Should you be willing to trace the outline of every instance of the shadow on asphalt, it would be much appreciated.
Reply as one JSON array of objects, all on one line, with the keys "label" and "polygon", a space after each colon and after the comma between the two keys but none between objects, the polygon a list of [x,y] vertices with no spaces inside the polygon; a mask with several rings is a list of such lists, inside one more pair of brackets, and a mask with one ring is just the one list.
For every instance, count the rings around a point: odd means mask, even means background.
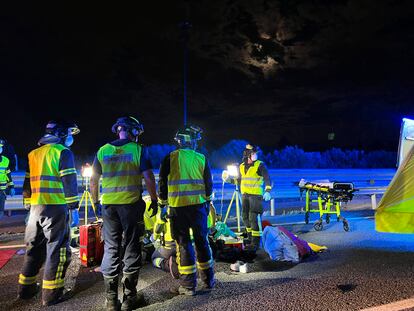
[{"label": "shadow on asphalt", "polygon": [[101,273],[96,272],[91,268],[81,267],[78,275],[77,275],[73,290],[73,294],[78,294],[86,290],[100,282],[103,282],[103,278]]}]

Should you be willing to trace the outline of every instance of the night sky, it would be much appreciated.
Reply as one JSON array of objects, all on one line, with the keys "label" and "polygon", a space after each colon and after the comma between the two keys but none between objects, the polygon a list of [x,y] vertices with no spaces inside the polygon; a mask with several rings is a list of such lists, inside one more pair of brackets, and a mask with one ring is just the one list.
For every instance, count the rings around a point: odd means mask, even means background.
[{"label": "night sky", "polygon": [[[0,96],[2,116],[0,134],[14,145],[20,155],[34,148],[47,120],[55,118],[74,119],[81,129],[73,149],[79,155],[93,154],[99,146],[114,137],[110,129],[116,118],[123,115],[135,115],[146,127],[141,141],[147,144],[173,143],[174,132],[183,122],[183,43],[179,22],[187,20],[192,24],[189,34],[189,68],[188,81],[189,121],[204,128],[204,145],[212,150],[232,139],[245,139],[267,150],[296,144],[306,150],[323,150],[330,147],[396,150],[398,145],[399,125],[402,117],[414,117],[414,1],[326,0],[221,0],[187,1],[145,1],[139,6],[102,6],[87,7],[68,2],[66,6],[52,7],[33,2],[30,6],[2,9],[0,20]],[[334,142],[327,139],[329,132],[335,132]]]}]

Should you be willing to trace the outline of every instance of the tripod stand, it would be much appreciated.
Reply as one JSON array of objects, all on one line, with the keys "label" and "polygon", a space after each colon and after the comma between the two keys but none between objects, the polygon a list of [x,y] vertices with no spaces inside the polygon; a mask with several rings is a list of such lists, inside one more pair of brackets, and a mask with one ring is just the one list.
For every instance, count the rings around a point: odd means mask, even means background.
[{"label": "tripod stand", "polygon": [[230,213],[233,202],[234,200],[236,203],[236,210],[237,226],[238,232],[241,232],[240,225],[240,220],[241,222],[240,216],[241,200],[239,188],[238,184],[236,183],[235,189],[233,193],[232,197],[227,209],[226,215],[223,222],[226,223],[228,217]]},{"label": "tripod stand", "polygon": [[82,206],[82,204],[84,204],[85,212],[85,221],[84,219],[85,225],[86,225],[88,221],[88,209],[89,209],[88,205],[89,203],[92,207],[96,220],[98,220],[98,218],[96,212],[96,208],[94,204],[90,193],[89,190],[90,177],[89,176],[85,176],[84,178],[85,182],[85,188],[79,203],[79,210]]}]

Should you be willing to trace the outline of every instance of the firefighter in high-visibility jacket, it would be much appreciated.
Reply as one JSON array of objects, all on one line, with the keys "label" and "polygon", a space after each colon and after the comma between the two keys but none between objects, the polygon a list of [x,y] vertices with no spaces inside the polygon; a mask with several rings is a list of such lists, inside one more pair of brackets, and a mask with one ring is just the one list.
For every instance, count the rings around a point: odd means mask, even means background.
[{"label": "firefighter in high-visibility jacket", "polygon": [[[158,208],[155,181],[147,149],[138,143],[138,136],[144,132],[143,126],[135,117],[120,117],[112,127],[113,133],[117,134],[119,139],[106,144],[99,149],[95,158],[93,166],[93,173],[90,183],[91,194],[94,201],[99,205],[99,180],[102,175],[102,194],[101,201],[102,205],[104,246],[104,254],[101,269],[104,279],[106,294],[106,310],[118,310],[119,306],[118,295],[118,286],[122,260],[123,266],[122,276],[123,292],[123,298],[121,310],[132,310],[138,308],[143,301],[143,294],[137,292],[137,285],[141,261],[142,241],[144,233],[144,222],[143,217],[146,206],[142,196],[142,178],[145,179],[146,188],[151,198],[150,208],[155,216]],[[124,246],[124,252],[120,249]]]},{"label": "firefighter in high-visibility jacket", "polygon": [[44,306],[53,305],[63,300],[64,281],[66,270],[70,262],[71,254],[69,246],[70,231],[69,226],[69,215],[71,211],[77,211],[79,202],[77,184],[77,174],[74,164],[74,155],[68,147],[73,144],[73,136],[79,132],[78,127],[73,123],[50,121],[46,127],[46,133],[39,141],[40,147],[30,152],[28,156],[28,167],[23,187],[23,197],[25,209],[31,209],[25,233],[26,252],[19,280],[18,296],[23,299],[29,299],[35,296],[39,288],[37,281],[37,273],[45,262],[42,286],[42,302]]},{"label": "firefighter in high-visibility jacket", "polygon": [[[161,207],[169,206],[169,217],[171,225],[172,236],[177,244],[177,260],[180,277],[180,286],[172,288],[171,291],[176,294],[194,295],[197,283],[197,267],[205,289],[212,289],[215,284],[212,254],[207,236],[208,232],[207,221],[209,210],[209,203],[212,197],[212,178],[210,169],[205,156],[195,151],[198,141],[201,137],[201,128],[190,126],[177,132],[175,138],[178,144],[179,148],[166,156],[162,162],[159,173],[159,195]],[[192,229],[197,258],[196,257],[190,235],[190,229]]]},{"label": "firefighter in high-visibility jacket", "polygon": [[260,246],[260,241],[262,236],[261,217],[263,213],[263,200],[270,201],[271,197],[270,191],[272,190],[271,182],[268,171],[264,163],[258,159],[257,155],[258,151],[258,147],[248,144],[243,152],[243,161],[239,166],[240,174],[238,180],[242,197],[242,217],[248,236],[249,243],[246,248],[247,250],[256,251]]},{"label": "firefighter in high-visibility jacket", "polygon": [[4,139],[0,139],[0,220],[4,214],[5,203],[7,190],[10,196],[14,196],[15,192],[14,185],[11,175],[10,162],[8,158],[3,154],[3,147],[6,143]]}]

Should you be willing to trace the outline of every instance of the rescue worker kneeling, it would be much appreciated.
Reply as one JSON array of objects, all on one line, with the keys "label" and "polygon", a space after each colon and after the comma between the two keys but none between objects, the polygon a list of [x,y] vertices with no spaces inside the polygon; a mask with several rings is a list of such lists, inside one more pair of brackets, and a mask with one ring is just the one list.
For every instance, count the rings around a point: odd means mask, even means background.
[{"label": "rescue worker kneeling", "polygon": [[[170,208],[169,215],[171,223],[172,236],[177,244],[177,260],[180,277],[180,287],[170,289],[175,294],[195,295],[195,291],[197,283],[197,267],[205,289],[212,289],[215,285],[212,255],[208,240],[207,218],[209,213],[209,203],[212,193],[212,178],[210,169],[205,156],[195,151],[197,144],[197,140],[201,139],[201,129],[194,127],[188,127],[177,132],[175,138],[180,148],[166,156],[161,164],[159,175],[159,196],[162,209],[168,204]],[[193,232],[193,237],[197,255],[197,264],[194,248],[190,236],[190,228]]]},{"label": "rescue worker kneeling", "polygon": [[28,167],[23,187],[23,196],[25,209],[30,209],[30,214],[25,233],[26,252],[19,280],[18,296],[22,299],[29,299],[35,296],[39,290],[39,286],[36,281],[37,274],[45,261],[42,290],[42,302],[44,306],[52,305],[62,301],[63,295],[65,273],[70,262],[71,254],[69,246],[69,210],[77,212],[79,202],[77,184],[77,174],[74,164],[73,154],[68,148],[73,142],[73,136],[79,132],[77,125],[71,123],[50,121],[46,128],[46,133],[39,141],[40,147],[30,152],[28,156]]},{"label": "rescue worker kneeling", "polygon": [[[157,214],[153,230],[153,234],[151,238],[155,247],[155,251],[152,255],[152,262],[153,266],[166,272],[171,274],[174,279],[179,279],[178,267],[176,254],[176,244],[171,234],[171,228],[170,223],[165,208],[159,210]],[[210,211],[207,223],[208,228],[214,228],[216,216],[215,208],[211,202],[210,204]],[[193,242],[193,236],[191,228],[190,231],[191,241]]]}]

